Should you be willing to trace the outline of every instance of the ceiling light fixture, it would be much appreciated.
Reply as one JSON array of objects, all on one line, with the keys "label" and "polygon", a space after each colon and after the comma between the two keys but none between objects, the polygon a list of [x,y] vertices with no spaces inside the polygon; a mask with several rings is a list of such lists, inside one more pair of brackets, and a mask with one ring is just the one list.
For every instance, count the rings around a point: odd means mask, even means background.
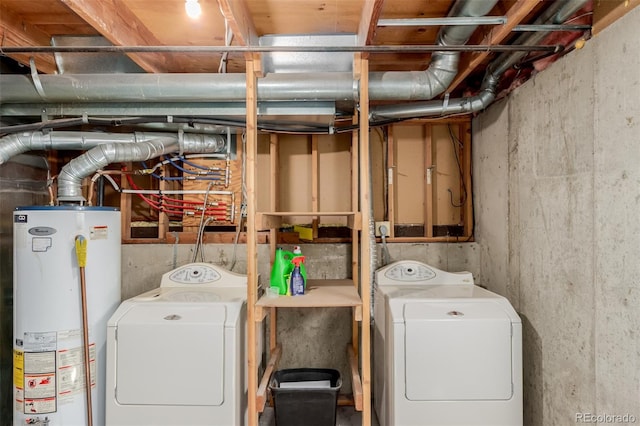
[{"label": "ceiling light fixture", "polygon": [[185,9],[186,13],[190,18],[195,19],[199,18],[202,12],[201,6],[198,1],[199,0],[186,0],[185,3]]}]

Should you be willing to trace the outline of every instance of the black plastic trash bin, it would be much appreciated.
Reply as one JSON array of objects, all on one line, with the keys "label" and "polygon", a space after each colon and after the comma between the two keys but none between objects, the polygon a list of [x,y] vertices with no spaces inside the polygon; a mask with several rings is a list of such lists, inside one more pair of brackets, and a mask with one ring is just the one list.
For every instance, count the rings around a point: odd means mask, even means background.
[{"label": "black plastic trash bin", "polygon": [[339,371],[332,369],[297,368],[275,371],[270,381],[269,387],[272,393],[274,401],[275,419],[276,426],[334,426],[336,422],[336,413],[338,394],[342,383]]}]

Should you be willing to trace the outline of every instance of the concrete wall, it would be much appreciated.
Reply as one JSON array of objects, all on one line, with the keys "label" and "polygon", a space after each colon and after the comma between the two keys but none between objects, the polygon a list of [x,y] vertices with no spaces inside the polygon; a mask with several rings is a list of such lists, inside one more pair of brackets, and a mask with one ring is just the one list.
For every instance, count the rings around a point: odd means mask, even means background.
[{"label": "concrete wall", "polygon": [[[342,393],[351,393],[351,385],[346,352],[347,345],[351,340],[351,310],[342,308],[324,309],[279,309],[278,314],[278,340],[283,344],[283,353],[279,368],[311,367],[316,368],[334,368],[339,370],[343,379]],[[122,252],[122,298],[126,299],[157,287],[163,274],[173,268],[192,262],[194,245],[124,245]],[[479,268],[476,243],[452,244],[388,244],[391,261],[406,259],[422,261],[444,270],[457,271],[467,270],[477,275]],[[307,259],[307,273],[310,278],[339,279],[351,277],[351,249],[349,244],[304,244],[300,246]],[[234,252],[234,245],[204,245],[205,261],[225,267],[239,273],[246,273],[246,245],[238,245]],[[269,245],[260,245],[258,249],[259,271],[262,283],[267,284],[270,274]],[[377,259],[383,259],[379,245]],[[292,247],[282,246],[288,250]]]},{"label": "concrete wall", "polygon": [[508,297],[522,316],[524,331],[525,424],[538,426],[576,423],[578,413],[633,415],[640,423],[640,263],[636,252],[640,242],[640,223],[637,218],[640,205],[640,58],[640,8],[636,8],[586,44],[584,48],[567,55],[474,120],[474,198],[476,206],[476,240],[479,246],[480,273],[490,288]]}]

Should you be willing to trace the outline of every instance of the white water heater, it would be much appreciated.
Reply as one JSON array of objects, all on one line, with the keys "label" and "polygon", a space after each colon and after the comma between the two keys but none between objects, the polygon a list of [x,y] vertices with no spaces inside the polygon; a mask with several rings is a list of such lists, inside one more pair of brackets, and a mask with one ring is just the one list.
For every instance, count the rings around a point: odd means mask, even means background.
[{"label": "white water heater", "polygon": [[81,236],[86,239],[86,264],[85,271],[88,336],[92,390],[91,395],[93,425],[105,425],[106,328],[108,320],[121,301],[121,260],[120,213],[116,208],[72,206],[18,207],[13,214],[14,229],[13,344],[13,374],[14,402],[13,425],[39,424],[53,426],[72,426],[88,424],[85,378],[80,271],[76,257],[75,244],[76,237]]}]

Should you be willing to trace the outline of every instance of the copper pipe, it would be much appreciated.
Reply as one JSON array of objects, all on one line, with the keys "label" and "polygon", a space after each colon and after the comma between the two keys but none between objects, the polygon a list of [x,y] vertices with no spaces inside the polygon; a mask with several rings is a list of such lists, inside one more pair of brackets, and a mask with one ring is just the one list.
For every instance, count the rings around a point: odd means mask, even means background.
[{"label": "copper pipe", "polygon": [[85,275],[86,259],[86,240],[81,234],[76,237],[76,254],[79,268],[82,314],[83,341],[84,359],[85,384],[87,407],[87,422],[88,426],[93,426],[91,383],[91,376],[88,329],[87,309],[86,294],[86,279]]}]

